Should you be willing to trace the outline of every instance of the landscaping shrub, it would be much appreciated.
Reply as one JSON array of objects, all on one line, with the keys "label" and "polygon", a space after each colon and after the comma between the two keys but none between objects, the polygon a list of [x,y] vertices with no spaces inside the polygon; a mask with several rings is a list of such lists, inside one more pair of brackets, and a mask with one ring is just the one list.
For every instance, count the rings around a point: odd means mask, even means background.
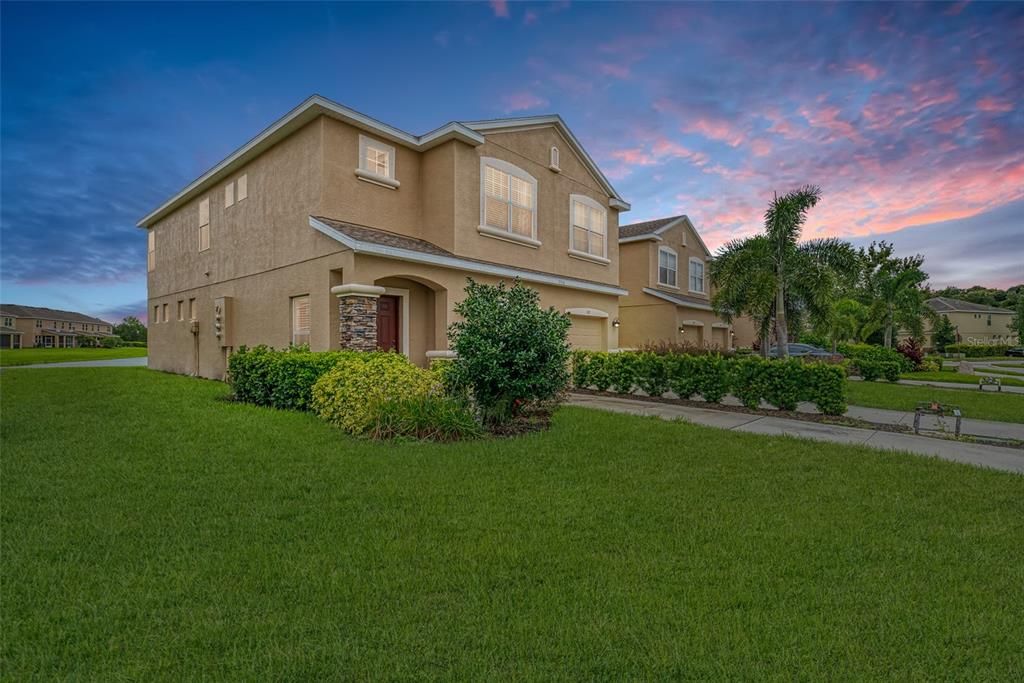
[{"label": "landscaping shrub", "polygon": [[384,400],[375,405],[367,432],[370,437],[377,439],[410,438],[427,441],[446,442],[476,438],[482,435],[482,429],[466,403],[442,395],[428,394],[409,398]]},{"label": "landscaping shrub", "polygon": [[467,296],[453,309],[464,319],[449,326],[450,346],[457,354],[451,373],[453,386],[467,387],[485,423],[496,424],[512,421],[520,411],[539,403],[553,401],[565,391],[569,382],[569,350],[567,336],[570,325],[569,317],[553,308],[544,309],[539,306],[539,293],[516,280],[510,288],[503,282],[493,286],[477,283],[470,278],[466,290]]},{"label": "landscaping shrub", "polygon": [[313,386],[311,406],[320,417],[352,434],[365,434],[374,426],[381,404],[387,401],[399,401],[422,398],[430,394],[442,394],[437,376],[432,372],[414,365],[405,356],[395,353],[373,352],[353,352],[319,378]]},{"label": "landscaping shrub", "polygon": [[639,347],[638,351],[653,353],[659,355],[677,355],[681,354],[694,356],[707,355],[721,355],[727,357],[733,357],[737,351],[723,349],[718,345],[705,344],[699,345],[686,341],[680,342],[668,341],[646,342]]},{"label": "landscaping shrub", "polygon": [[757,409],[764,394],[762,383],[762,371],[765,364],[770,362],[752,355],[739,360],[732,365],[731,382],[732,393],[746,408]]},{"label": "landscaping shrub", "polygon": [[696,362],[697,356],[668,354],[662,357],[665,364],[670,390],[681,398],[688,399],[698,393],[698,380],[696,370]]},{"label": "landscaping shrub", "polygon": [[659,397],[669,389],[669,376],[667,364],[661,356],[651,352],[641,352],[636,355],[636,385],[649,396]]},{"label": "landscaping shrub", "polygon": [[123,343],[120,337],[114,336],[107,337],[103,337],[100,341],[100,346],[103,348],[117,348],[121,347]]},{"label": "landscaping shrub", "polygon": [[859,361],[890,362],[896,362],[903,372],[911,372],[914,364],[905,356],[897,350],[870,344],[840,344],[837,348],[838,353],[842,354],[847,359]]},{"label": "landscaping shrub", "polygon": [[919,342],[915,339],[911,337],[900,341],[897,345],[897,351],[907,359],[912,365],[912,371],[919,371],[924,357],[924,351]]},{"label": "landscaping shrub", "polygon": [[611,387],[616,393],[629,394],[633,392],[638,380],[638,364],[639,358],[637,354],[629,353],[614,353],[606,357],[607,372]]},{"label": "landscaping shrub", "polygon": [[147,348],[147,341],[123,341],[121,345],[125,347],[142,348]]},{"label": "landscaping shrub", "polygon": [[841,415],[845,413],[847,408],[846,399],[846,380],[843,368],[837,365],[822,363],[818,364],[804,364],[804,371],[803,400],[813,402],[819,411],[827,415]]},{"label": "landscaping shrub", "polygon": [[264,345],[260,345],[252,348],[241,346],[229,357],[227,377],[236,400],[257,405],[266,406],[272,405],[272,397],[273,388],[271,377],[274,366],[280,353]]},{"label": "landscaping shrub", "polygon": [[891,361],[853,360],[848,366],[851,370],[852,374],[858,375],[865,381],[875,381],[884,377],[887,381],[894,382],[899,380],[900,376],[905,370],[905,365],[899,362]]},{"label": "landscaping shrub", "polygon": [[920,367],[919,365],[918,371],[923,372],[938,372],[942,370],[942,361],[941,357],[927,357],[922,360]]},{"label": "landscaping shrub", "polygon": [[311,352],[302,347],[291,347],[286,350],[275,350],[263,345],[251,348],[241,346],[228,360],[228,381],[232,388],[236,400],[254,404],[282,409],[309,410],[312,396],[312,387],[321,376],[339,362],[358,353],[353,351]]},{"label": "landscaping shrub", "polygon": [[966,357],[971,358],[995,356],[1004,356],[1010,347],[1009,345],[962,344],[951,344],[946,346],[945,352],[955,354],[962,354]]}]

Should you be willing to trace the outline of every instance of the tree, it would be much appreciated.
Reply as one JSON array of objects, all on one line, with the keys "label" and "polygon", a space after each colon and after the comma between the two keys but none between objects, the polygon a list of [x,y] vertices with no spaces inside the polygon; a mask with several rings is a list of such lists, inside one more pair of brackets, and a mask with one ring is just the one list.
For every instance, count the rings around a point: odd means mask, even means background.
[{"label": "tree", "polygon": [[1014,315],[1011,321],[1011,329],[1018,334],[1018,344],[1024,344],[1024,296],[1020,296],[1017,300]]},{"label": "tree", "polygon": [[865,342],[869,336],[880,328],[879,323],[871,319],[871,313],[868,307],[853,298],[843,298],[833,303],[826,318],[820,321],[815,328],[818,333],[828,337],[832,345],[832,350],[835,351],[838,343],[843,342]]},{"label": "tree", "polygon": [[864,264],[862,279],[862,292],[871,309],[872,318],[881,322],[884,333],[884,346],[891,349],[894,335],[901,328],[909,331],[911,335],[920,338],[923,334],[924,319],[934,320],[936,314],[925,303],[928,293],[924,286],[929,276],[921,269],[924,259],[922,255],[900,258],[893,256],[893,245],[884,241],[871,244],[866,251],[862,250],[861,257]]},{"label": "tree", "polygon": [[147,341],[147,327],[143,325],[139,319],[133,316],[127,316],[120,324],[113,326],[113,333],[118,336],[124,341],[139,342],[143,342]]},{"label": "tree", "polygon": [[800,234],[809,209],[816,205],[821,195],[819,187],[808,186],[774,199],[765,214],[765,234],[730,242],[722,247],[711,262],[709,274],[716,291],[712,301],[717,314],[728,322],[740,315],[749,315],[761,329],[762,355],[767,355],[767,333],[774,326],[780,358],[788,356],[788,319],[805,314],[814,325],[827,318],[843,282],[852,281],[856,272],[857,254],[848,243],[835,239],[822,239],[799,243]]},{"label": "tree", "polygon": [[936,350],[944,353],[947,346],[956,343],[956,338],[957,332],[956,327],[952,324],[947,315],[943,314],[936,322],[932,330],[932,343]]}]

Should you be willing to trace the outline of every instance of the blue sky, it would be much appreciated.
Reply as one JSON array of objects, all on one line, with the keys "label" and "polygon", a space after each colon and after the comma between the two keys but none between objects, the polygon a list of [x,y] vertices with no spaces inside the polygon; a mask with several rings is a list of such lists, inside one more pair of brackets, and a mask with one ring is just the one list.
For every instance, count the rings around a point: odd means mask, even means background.
[{"label": "blue sky", "polygon": [[838,235],[862,244],[885,237],[906,253],[923,252],[934,284],[1009,286],[1024,279],[1024,5],[992,3],[809,4],[495,3],[408,4],[56,4],[2,3],[2,206],[0,210],[0,295],[5,302],[70,308],[108,317],[145,313],[145,237],[136,220],[312,93],[320,94],[416,134],[448,121],[560,112],[634,210],[622,218],[629,222],[678,213],[690,214],[711,247],[757,231],[770,194],[810,182],[823,186],[824,198],[809,222],[807,236]]}]

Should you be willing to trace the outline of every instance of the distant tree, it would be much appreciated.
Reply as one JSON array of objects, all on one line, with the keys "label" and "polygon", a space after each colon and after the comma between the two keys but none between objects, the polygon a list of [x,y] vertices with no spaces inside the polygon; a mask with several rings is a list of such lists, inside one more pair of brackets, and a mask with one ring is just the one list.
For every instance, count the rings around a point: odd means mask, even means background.
[{"label": "distant tree", "polygon": [[935,313],[925,302],[928,297],[928,292],[924,285],[929,276],[921,269],[924,259],[922,255],[900,258],[893,256],[893,245],[884,241],[871,244],[868,249],[860,251],[863,268],[861,287],[862,295],[871,309],[871,318],[881,322],[884,336],[884,347],[892,348],[895,333],[901,328],[909,331],[913,337],[922,337],[924,320],[934,320]]},{"label": "distant tree", "polygon": [[141,342],[147,341],[147,328],[139,319],[133,316],[127,316],[120,324],[113,326],[113,333],[119,337],[124,341]]},{"label": "distant tree", "polygon": [[947,346],[956,343],[957,328],[952,324],[947,315],[943,314],[936,322],[932,331],[932,343],[936,350],[944,353]]},{"label": "distant tree", "polygon": [[1015,313],[1011,321],[1011,328],[1018,336],[1018,343],[1024,344],[1024,296],[1019,296],[1016,303]]}]

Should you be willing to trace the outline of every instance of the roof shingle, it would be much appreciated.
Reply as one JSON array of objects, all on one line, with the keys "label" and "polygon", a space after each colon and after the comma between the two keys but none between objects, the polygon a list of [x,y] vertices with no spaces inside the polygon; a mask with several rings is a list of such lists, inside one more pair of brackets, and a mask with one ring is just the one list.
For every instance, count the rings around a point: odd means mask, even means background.
[{"label": "roof shingle", "polygon": [[654,233],[664,226],[686,217],[684,214],[675,216],[663,218],[622,226],[619,229],[619,239]]},{"label": "roof shingle", "polygon": [[80,313],[56,309],[10,304],[0,304],[0,315],[8,317],[21,318],[36,318],[40,319],[71,322],[110,325],[112,324],[100,319]]},{"label": "roof shingle", "polygon": [[997,307],[944,297],[935,297],[925,301],[931,308],[938,313],[959,312],[967,312],[1013,314],[1011,309]]}]

